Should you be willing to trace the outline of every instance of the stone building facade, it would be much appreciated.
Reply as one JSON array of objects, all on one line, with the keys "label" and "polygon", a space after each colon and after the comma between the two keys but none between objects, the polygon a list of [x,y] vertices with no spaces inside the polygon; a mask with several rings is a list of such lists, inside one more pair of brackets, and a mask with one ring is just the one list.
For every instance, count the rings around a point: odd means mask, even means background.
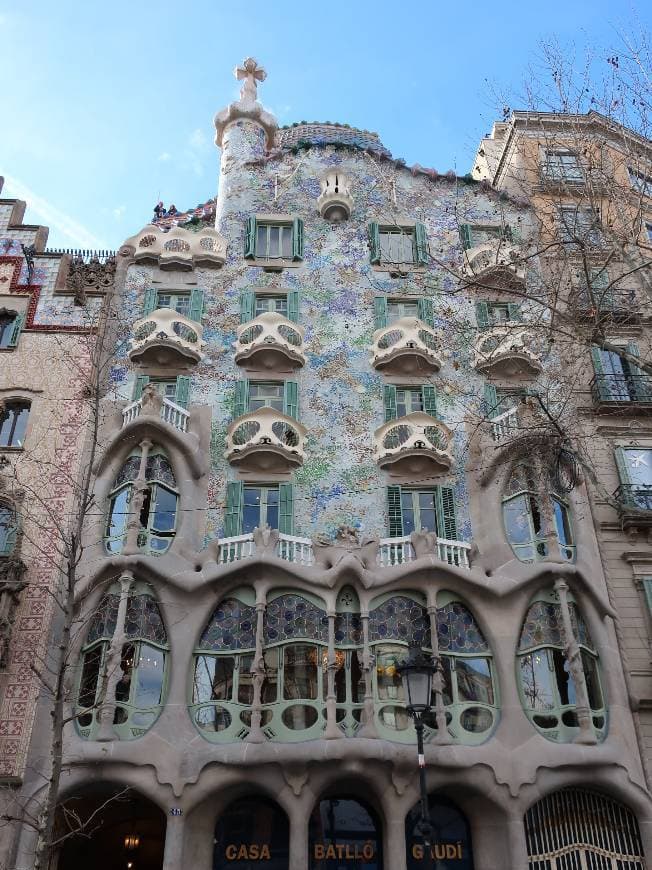
[{"label": "stone building facade", "polygon": [[[76,634],[61,806],[106,821],[88,836],[68,838],[54,851],[52,866],[65,870],[81,866],[215,870],[371,868],[644,868],[652,849],[652,808],[606,579],[602,568],[587,489],[534,395],[553,390],[565,361],[540,335],[545,322],[529,286],[538,279],[523,254],[537,230],[536,210],[483,184],[394,160],[375,134],[329,123],[280,128],[256,98],[265,71],[250,58],[237,70],[242,96],[214,118],[221,171],[212,225],[200,215],[146,226],[120,248],[120,330],[102,409],[102,454],[94,469],[96,513],[90,518],[79,595],[82,629]],[[438,663],[426,729],[426,777],[434,836],[429,849],[420,837],[415,735],[396,668],[415,644]],[[30,868],[36,835],[25,825],[18,835],[11,867]],[[35,781],[24,793],[37,802],[40,787]]]}]

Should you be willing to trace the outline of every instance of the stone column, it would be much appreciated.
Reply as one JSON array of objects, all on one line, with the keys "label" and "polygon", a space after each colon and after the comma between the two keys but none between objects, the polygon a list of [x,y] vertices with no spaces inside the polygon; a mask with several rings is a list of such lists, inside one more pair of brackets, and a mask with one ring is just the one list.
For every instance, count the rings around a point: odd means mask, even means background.
[{"label": "stone column", "polygon": [[356,736],[371,738],[378,738],[375,722],[372,677],[373,658],[370,651],[369,638],[369,611],[365,609],[360,612],[363,631],[363,645],[362,668],[364,676],[365,686],[365,691],[363,717],[363,724]]},{"label": "stone column", "polygon": [[168,814],[167,820],[164,853],[163,864],[162,870],[180,870],[183,866],[182,861],[183,857],[185,818],[183,815],[172,815]]},{"label": "stone column", "polygon": [[309,862],[309,843],[308,830],[310,813],[313,802],[309,795],[304,794],[302,798],[294,800],[292,806],[288,811],[290,827],[289,842],[289,859],[288,870],[308,870]]},{"label": "stone column", "polygon": [[385,812],[383,846],[383,866],[392,870],[406,870],[406,847],[405,820],[403,814],[393,811],[390,813]]},{"label": "stone column", "polygon": [[588,700],[588,696],[579,645],[573,631],[568,598],[568,586],[565,580],[559,579],[554,583],[554,588],[559,596],[563,627],[565,652],[569,663],[570,675],[575,688],[576,698],[576,710],[580,731],[573,742],[583,744],[596,744],[597,740],[594,732]]},{"label": "stone column", "polygon": [[446,744],[451,742],[447,729],[445,708],[443,698],[443,671],[441,659],[439,655],[437,621],[437,609],[436,604],[429,604],[427,609],[429,614],[432,657],[436,663],[437,669],[433,679],[433,688],[435,692],[435,710],[437,725],[437,734],[433,742],[439,744]]},{"label": "stone column", "polygon": [[336,613],[332,610],[328,610],[328,617],[329,624],[328,645],[327,674],[327,690],[326,703],[327,723],[324,737],[327,739],[336,739],[343,736],[341,731],[337,726],[336,715],[335,673],[336,667],[335,640],[335,623]]},{"label": "stone column", "polygon": [[253,696],[251,710],[251,722],[249,734],[247,735],[246,742],[259,743],[265,742],[265,737],[261,727],[262,715],[262,688],[265,677],[265,669],[263,639],[264,625],[264,616],[266,608],[266,593],[263,589],[262,593],[257,593],[256,608],[256,626],[255,653],[251,668],[253,683]]},{"label": "stone column", "polygon": [[138,538],[141,529],[140,520],[140,515],[143,505],[147,488],[146,473],[146,466],[149,453],[153,445],[150,439],[144,439],[140,444],[141,453],[139,470],[137,477],[132,483],[132,497],[130,501],[129,512],[127,523],[125,544],[122,551],[122,555],[132,555],[139,552]]},{"label": "stone column", "polygon": [[100,725],[96,740],[101,741],[111,741],[117,739],[113,728],[113,721],[116,707],[115,696],[116,687],[121,675],[121,667],[122,649],[126,640],[125,633],[125,621],[129,595],[134,579],[132,572],[124,572],[120,579],[121,590],[116,623],[112,639],[107,652],[105,665],[102,675],[102,689],[103,697],[98,710],[98,718]]},{"label": "stone column", "polygon": [[529,864],[527,845],[526,841],[524,819],[522,815],[517,815],[508,819],[507,828],[509,855],[508,866],[515,868],[520,867],[527,868]]}]

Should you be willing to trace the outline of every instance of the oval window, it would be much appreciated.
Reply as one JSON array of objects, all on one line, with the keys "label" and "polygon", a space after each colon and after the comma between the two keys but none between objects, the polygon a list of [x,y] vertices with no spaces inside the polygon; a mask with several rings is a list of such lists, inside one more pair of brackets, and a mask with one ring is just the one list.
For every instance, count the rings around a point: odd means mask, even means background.
[{"label": "oval window", "polygon": [[303,730],[311,727],[317,722],[318,716],[317,710],[313,707],[306,705],[292,705],[283,711],[282,718],[283,723],[291,730]]},{"label": "oval window", "polygon": [[472,733],[481,733],[491,728],[493,721],[493,715],[488,709],[479,707],[470,707],[463,712],[460,718],[461,725],[466,730]]},{"label": "oval window", "polygon": [[195,720],[197,725],[204,730],[216,732],[226,730],[231,724],[231,714],[226,708],[219,706],[205,706],[196,710],[195,715]]},{"label": "oval window", "polygon": [[404,708],[396,706],[384,706],[379,712],[379,717],[383,725],[394,730],[401,731],[406,730],[410,725],[410,720],[409,716]]}]

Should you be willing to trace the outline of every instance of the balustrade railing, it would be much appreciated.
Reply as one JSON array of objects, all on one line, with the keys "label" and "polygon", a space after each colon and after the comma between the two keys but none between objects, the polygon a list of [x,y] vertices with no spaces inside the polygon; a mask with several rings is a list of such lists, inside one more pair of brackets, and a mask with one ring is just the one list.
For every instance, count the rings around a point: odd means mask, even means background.
[{"label": "balustrade railing", "polygon": [[[165,398],[161,407],[160,415],[161,419],[183,432],[187,432],[189,421],[189,412],[184,408],[170,400]],[[123,427],[132,422],[139,417],[142,411],[142,400],[140,399],[129,404],[123,411]]]},{"label": "balustrade railing", "polygon": [[652,378],[642,374],[623,374],[597,374],[593,379],[590,386],[593,400],[595,404],[648,404],[652,403]]},{"label": "balustrade railing", "polygon": [[497,442],[516,435],[519,427],[518,410],[515,406],[491,419],[493,440]]}]

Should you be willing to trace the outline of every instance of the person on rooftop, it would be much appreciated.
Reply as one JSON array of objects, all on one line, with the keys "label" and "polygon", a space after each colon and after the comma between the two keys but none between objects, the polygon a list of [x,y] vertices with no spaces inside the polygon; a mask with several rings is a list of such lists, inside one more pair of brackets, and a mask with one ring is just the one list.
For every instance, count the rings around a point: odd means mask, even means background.
[{"label": "person on rooftop", "polygon": [[171,204],[168,210],[167,215],[170,216],[174,216],[178,213],[175,205]]},{"label": "person on rooftop", "polygon": [[166,215],[166,211],[163,202],[159,201],[154,208],[154,212],[155,220],[158,220]]}]

